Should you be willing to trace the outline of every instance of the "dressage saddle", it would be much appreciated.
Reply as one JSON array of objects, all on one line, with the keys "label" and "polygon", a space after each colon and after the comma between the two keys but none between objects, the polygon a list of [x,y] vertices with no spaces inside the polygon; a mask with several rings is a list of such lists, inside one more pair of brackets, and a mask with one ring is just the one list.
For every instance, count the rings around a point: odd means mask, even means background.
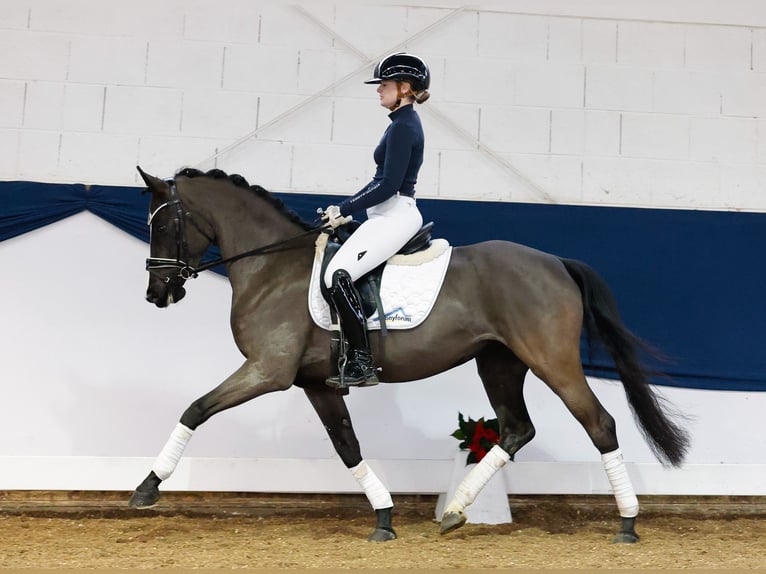
[{"label": "dressage saddle", "polygon": [[[358,291],[365,314],[368,318],[378,311],[378,316],[383,318],[384,314],[380,297],[381,280],[386,261],[377,267],[361,277],[354,283]],[[324,253],[320,277],[323,277],[328,264],[343,244],[362,223],[354,220],[335,229],[329,237]],[[428,222],[422,226],[418,232],[398,251],[396,255],[410,255],[426,249],[431,246],[433,222]],[[329,291],[321,280],[320,286],[323,297],[329,302]],[[385,321],[381,321],[381,329],[385,334]]]}]

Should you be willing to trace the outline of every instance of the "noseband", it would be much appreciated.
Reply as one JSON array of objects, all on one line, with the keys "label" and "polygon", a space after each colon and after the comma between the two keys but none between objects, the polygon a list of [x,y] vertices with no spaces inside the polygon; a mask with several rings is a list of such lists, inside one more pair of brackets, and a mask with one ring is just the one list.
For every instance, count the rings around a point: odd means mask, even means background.
[{"label": "noseband", "polygon": [[[212,243],[213,239],[207,236],[191,217],[191,213],[185,209],[178,195],[175,181],[170,181],[170,200],[162,204],[149,214],[148,221],[150,232],[150,245],[151,243],[151,226],[153,218],[163,209],[170,208],[174,210],[174,216],[172,220],[175,231],[176,259],[153,257],[146,258],[146,270],[162,279],[163,283],[169,283],[172,279],[177,278],[184,280],[197,277],[200,272],[219,265],[236,261],[243,258],[252,256],[278,252],[288,249],[288,244],[295,240],[315,233],[326,227],[324,224],[311,228],[304,232],[284,240],[279,241],[227,258],[219,258],[196,267],[191,266],[188,262],[189,258],[189,252],[186,231],[187,227],[186,223],[187,219]],[[163,275],[157,271],[171,269],[177,270],[175,275]]]}]

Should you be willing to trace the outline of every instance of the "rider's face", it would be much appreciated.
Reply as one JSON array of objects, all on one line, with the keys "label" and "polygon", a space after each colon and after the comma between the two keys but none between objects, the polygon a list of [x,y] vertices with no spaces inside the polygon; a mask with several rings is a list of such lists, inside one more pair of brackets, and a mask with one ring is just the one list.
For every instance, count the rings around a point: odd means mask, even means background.
[{"label": "rider's face", "polygon": [[399,98],[397,82],[392,80],[383,80],[378,86],[377,91],[380,98],[380,105],[388,109],[394,108]]}]

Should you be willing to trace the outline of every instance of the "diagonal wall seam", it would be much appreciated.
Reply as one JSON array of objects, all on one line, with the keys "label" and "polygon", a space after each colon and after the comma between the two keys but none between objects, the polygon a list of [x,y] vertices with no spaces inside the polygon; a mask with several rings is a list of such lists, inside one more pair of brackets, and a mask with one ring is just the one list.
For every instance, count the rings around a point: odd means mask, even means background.
[{"label": "diagonal wall seam", "polygon": [[333,31],[327,27],[299,6],[293,6],[294,9],[314,22],[319,24],[322,29],[351,49],[355,54],[366,61],[351,72],[293,106],[269,121],[241,137],[237,140],[206,158],[194,164],[195,167],[200,167],[235,149],[247,141],[255,137],[263,131],[280,122],[285,118],[293,114],[344,83],[351,78],[368,69],[371,65],[376,63],[383,57],[404,47],[407,42],[431,32],[435,28],[463,11],[462,7],[452,11],[441,19],[388,50],[370,59],[360,51],[349,43],[341,38]]},{"label": "diagonal wall seam", "polygon": [[[466,10],[465,6],[456,8],[440,19],[387,50],[373,57],[369,56],[301,6],[293,4],[292,8],[321,29],[363,61],[359,67],[285,111],[266,123],[196,164],[199,167],[233,150],[260,133],[298,111],[378,62],[387,55],[399,51],[408,44],[430,33]],[[517,181],[549,203],[557,203],[550,194],[527,177],[508,160],[455,123],[433,103],[426,107],[426,112],[448,127],[474,148],[506,171]]]}]

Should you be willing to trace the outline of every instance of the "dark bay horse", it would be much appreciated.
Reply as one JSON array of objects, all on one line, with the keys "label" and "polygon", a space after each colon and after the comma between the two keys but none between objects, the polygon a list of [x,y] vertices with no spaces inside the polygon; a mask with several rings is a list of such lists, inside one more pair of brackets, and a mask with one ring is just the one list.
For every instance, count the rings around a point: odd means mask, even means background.
[{"label": "dark bay horse", "polygon": [[[384,383],[404,382],[427,378],[473,359],[499,423],[500,441],[462,483],[441,520],[442,534],[462,526],[466,519],[464,511],[493,474],[535,436],[535,430],[524,402],[523,385],[529,369],[560,397],[599,451],[622,518],[615,542],[636,542],[634,525],[639,506],[620,453],[614,418],[604,409],[586,382],[580,356],[580,340],[583,329],[610,352],[635,417],[652,450],[663,465],[680,466],[688,447],[688,439],[651,387],[638,358],[641,342],[623,326],[609,288],[589,266],[510,242],[490,241],[454,249],[442,289],[427,321],[414,329],[396,331],[383,338],[378,331],[370,334],[373,353]],[[168,182],[139,170],[150,191],[150,274],[146,299],[161,308],[178,301],[185,295],[184,282],[196,274],[201,257],[211,244],[216,244],[225,260],[232,289],[231,324],[235,341],[246,360],[239,369],[211,391],[193,402],[184,412],[145,480],[139,485],[130,500],[131,507],[146,508],[159,501],[159,484],[171,475],[194,431],[213,415],[267,393],[284,390],[294,385],[304,390],[331,439],[340,458],[359,481],[378,517],[370,540],[383,541],[396,538],[391,522],[391,495],[364,461],[342,393],[324,384],[330,372],[331,333],[316,326],[310,317],[307,303],[315,240],[320,232],[287,209],[282,202],[258,186],[249,186],[244,179],[215,170],[205,173],[185,168]]]}]

